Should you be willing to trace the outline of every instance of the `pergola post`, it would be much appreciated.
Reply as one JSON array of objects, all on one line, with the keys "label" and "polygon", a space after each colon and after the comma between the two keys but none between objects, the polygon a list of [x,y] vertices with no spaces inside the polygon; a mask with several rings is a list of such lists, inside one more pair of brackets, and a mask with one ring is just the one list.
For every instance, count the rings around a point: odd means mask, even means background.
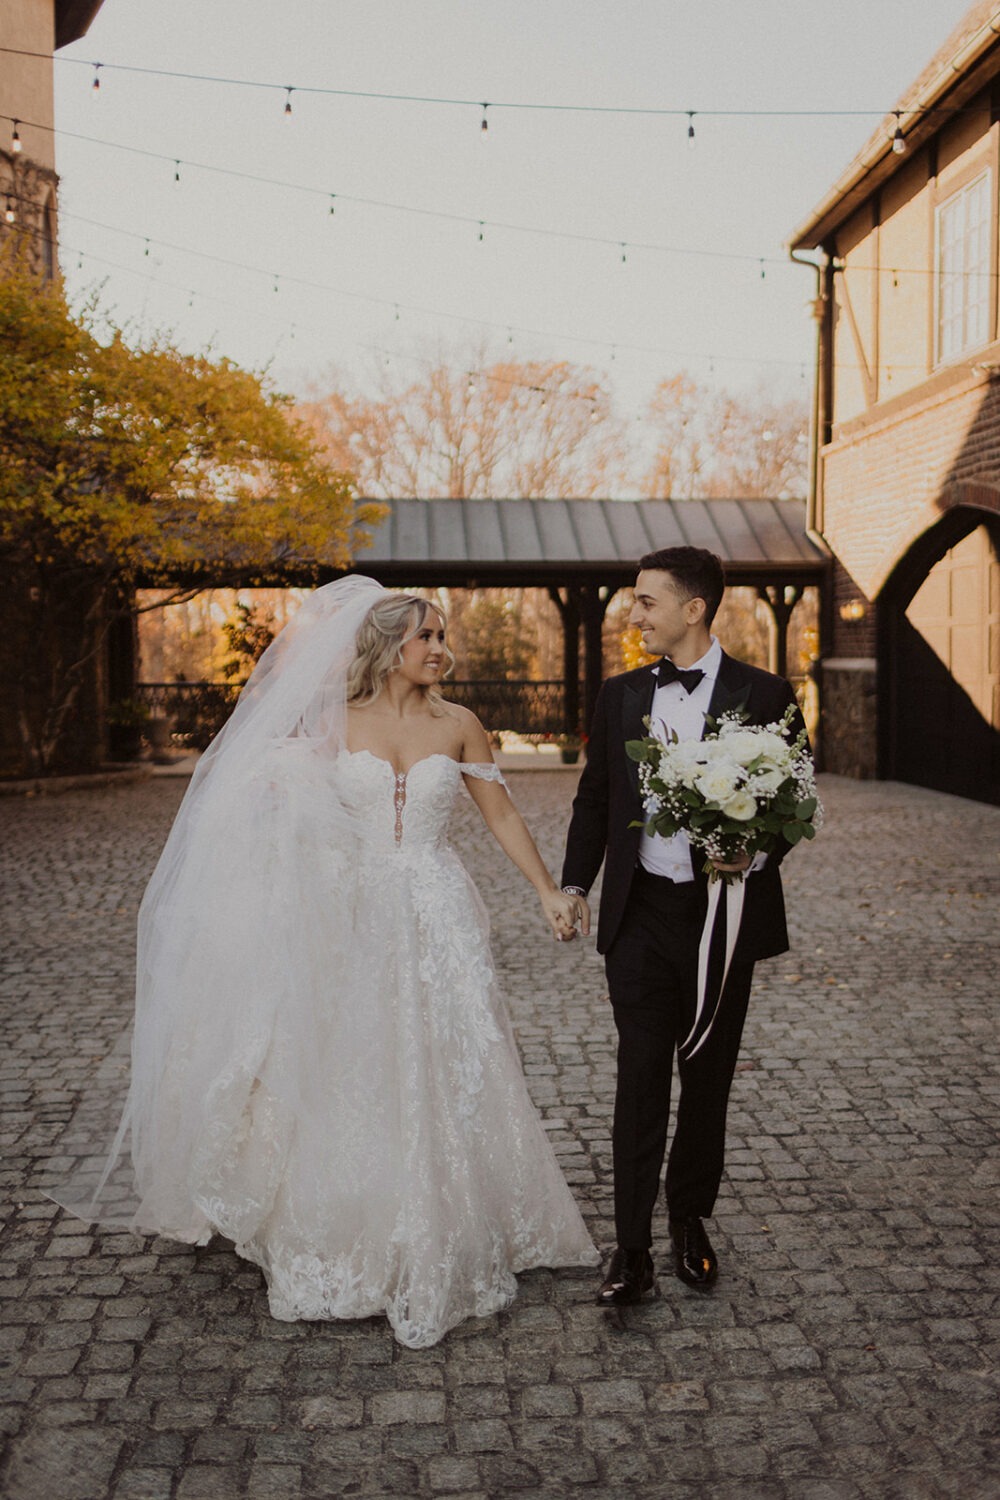
[{"label": "pergola post", "polygon": [[781,676],[787,676],[787,639],[789,622],[795,606],[804,591],[799,585],[766,584],[757,586],[758,597],[767,604],[771,617],[771,629],[769,635],[769,670]]},{"label": "pergola post", "polygon": [[581,617],[581,604],[578,590],[568,586],[564,592],[550,585],[547,592],[559,611],[563,634],[563,673],[564,689],[563,712],[563,729],[567,735],[579,734],[580,722],[579,679],[579,637]]},{"label": "pergola post", "polygon": [[580,587],[584,632],[584,715],[582,727],[588,731],[593,718],[597,698],[603,679],[603,624],[607,608],[615,590],[605,586],[587,584]]}]

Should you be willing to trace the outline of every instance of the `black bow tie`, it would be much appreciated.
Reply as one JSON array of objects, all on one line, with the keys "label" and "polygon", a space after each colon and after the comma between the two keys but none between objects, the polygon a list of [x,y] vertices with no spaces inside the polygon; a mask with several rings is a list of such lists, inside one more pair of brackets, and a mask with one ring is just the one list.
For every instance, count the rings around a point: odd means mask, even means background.
[{"label": "black bow tie", "polygon": [[688,694],[692,693],[705,675],[704,671],[700,669],[679,669],[667,658],[663,658],[657,669],[658,686],[676,681],[680,683]]}]

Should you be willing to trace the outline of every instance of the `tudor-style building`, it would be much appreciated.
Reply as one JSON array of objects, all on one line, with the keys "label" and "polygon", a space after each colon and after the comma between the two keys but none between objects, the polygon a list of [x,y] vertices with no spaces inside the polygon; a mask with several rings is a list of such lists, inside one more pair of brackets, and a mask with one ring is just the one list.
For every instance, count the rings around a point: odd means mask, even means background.
[{"label": "tudor-style building", "polygon": [[5,50],[0,57],[0,242],[13,232],[22,237],[36,271],[51,279],[56,275],[58,235],[52,54],[85,35],[103,0],[0,0],[0,36]]},{"label": "tudor-style building", "polygon": [[825,767],[846,774],[900,779],[983,800],[1000,802],[1000,328],[998,324],[998,243],[1000,239],[1000,3],[979,0],[790,242],[791,252],[819,252],[816,452],[809,521],[836,557],[822,671]]}]

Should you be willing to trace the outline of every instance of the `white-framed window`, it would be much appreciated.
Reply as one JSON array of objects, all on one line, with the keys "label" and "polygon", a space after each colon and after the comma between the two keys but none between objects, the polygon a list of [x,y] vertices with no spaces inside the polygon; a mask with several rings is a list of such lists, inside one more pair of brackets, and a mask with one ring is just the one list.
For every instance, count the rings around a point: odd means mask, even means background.
[{"label": "white-framed window", "polygon": [[990,322],[991,188],[990,173],[986,170],[939,206],[936,215],[936,363],[946,362],[988,342],[991,336]]}]

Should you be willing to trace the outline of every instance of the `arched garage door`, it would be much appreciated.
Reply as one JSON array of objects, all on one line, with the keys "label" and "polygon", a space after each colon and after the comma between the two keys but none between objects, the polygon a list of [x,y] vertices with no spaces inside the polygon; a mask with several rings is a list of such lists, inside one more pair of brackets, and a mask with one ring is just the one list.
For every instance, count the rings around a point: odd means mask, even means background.
[{"label": "arched garage door", "polygon": [[900,590],[898,604],[891,609],[888,712],[889,748],[887,774],[893,778],[984,801],[1000,803],[1000,569],[997,540],[1000,527],[991,520],[979,525],[956,543],[930,568],[906,605],[906,590]]}]

